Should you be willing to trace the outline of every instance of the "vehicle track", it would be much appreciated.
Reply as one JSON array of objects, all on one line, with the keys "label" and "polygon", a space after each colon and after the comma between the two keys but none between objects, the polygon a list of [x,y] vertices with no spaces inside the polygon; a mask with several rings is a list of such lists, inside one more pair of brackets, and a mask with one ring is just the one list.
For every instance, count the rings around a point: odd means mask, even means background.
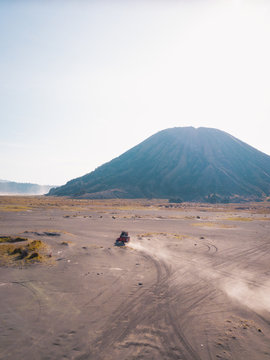
[{"label": "vehicle track", "polygon": [[[32,301],[25,313],[31,313],[31,316],[33,316],[33,321],[38,322],[40,318],[42,307],[41,301],[35,290],[31,286],[32,280],[25,281],[9,281],[5,283],[12,285],[10,286],[16,285],[27,291],[31,295]],[[7,310],[10,312],[10,317],[9,321],[15,320],[19,327],[24,328],[24,335],[31,336],[31,329],[27,328],[28,327],[23,327],[22,322],[22,316],[13,309],[8,308]],[[5,350],[1,351],[0,355],[0,359],[8,359],[12,348],[7,347]],[[12,342],[11,346],[16,348],[17,344],[21,341],[19,338],[15,338]],[[34,344],[40,343],[40,337],[34,340]]]},{"label": "vehicle track", "polygon": [[[196,360],[200,358],[186,337],[183,329],[175,315],[177,311],[171,303],[177,300],[181,290],[172,286],[171,280],[177,269],[174,264],[149,253],[149,251],[144,252],[140,250],[140,254],[145,262],[152,263],[156,272],[156,279],[154,283],[147,288],[138,288],[130,298],[120,304],[108,321],[101,335],[97,337],[91,345],[91,351],[84,356],[79,358],[80,360],[93,358],[98,359],[105,359],[115,358],[116,354],[121,354],[121,351],[127,343],[135,345],[135,343],[129,340],[134,334],[138,336],[139,328],[142,324],[149,333],[154,331],[158,332],[158,342],[155,344],[145,341],[137,343],[137,353],[145,356],[142,358],[148,358],[144,352],[145,348],[150,347],[159,353],[160,358],[167,359],[187,359]],[[166,331],[162,331],[162,324],[165,320],[166,326]],[[178,291],[175,295],[175,289]]]},{"label": "vehicle track", "polygon": [[27,284],[31,284],[32,281],[28,280],[29,281],[13,281],[9,283],[14,284],[21,286],[26,289],[31,293],[34,298],[38,308],[38,311],[36,317],[36,321],[38,321],[41,313],[41,302],[38,296],[37,295],[36,291]]},{"label": "vehicle track", "polygon": [[[140,323],[141,323],[146,315],[143,307],[147,306],[146,299],[150,296],[157,296],[157,289],[163,286],[166,282],[170,274],[170,270],[154,259],[153,259],[148,255],[142,253],[142,257],[147,261],[152,261],[156,269],[157,276],[156,281],[150,288],[144,289],[138,288],[130,299],[120,304],[118,308],[114,311],[114,315],[109,319],[107,328],[95,342],[94,347],[98,347],[99,358],[102,358],[102,354],[107,352],[108,347],[111,347],[118,342],[120,342]],[[129,319],[128,324],[123,321],[127,315]],[[111,330],[111,324],[115,324],[115,330]],[[151,316],[147,311],[147,317]]]}]

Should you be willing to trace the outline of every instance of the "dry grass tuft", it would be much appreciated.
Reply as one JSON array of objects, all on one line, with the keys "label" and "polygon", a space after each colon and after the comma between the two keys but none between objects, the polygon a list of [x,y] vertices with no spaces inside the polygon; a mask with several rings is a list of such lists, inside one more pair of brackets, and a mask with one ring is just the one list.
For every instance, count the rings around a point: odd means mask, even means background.
[{"label": "dry grass tuft", "polygon": [[196,223],[193,223],[190,225],[200,227],[219,228],[232,228],[235,226],[220,223],[206,222],[200,222]]},{"label": "dry grass tuft", "polygon": [[17,212],[30,210],[31,208],[27,206],[13,205],[4,205],[0,204],[0,211],[7,212]]},{"label": "dry grass tuft", "polygon": [[33,240],[23,245],[19,245],[14,243],[10,244],[0,244],[0,265],[19,265],[21,266],[33,263],[40,262],[45,262],[50,256],[46,255],[48,248],[46,244],[39,240]]},{"label": "dry grass tuft", "polygon": [[28,251],[35,251],[45,247],[46,245],[40,240],[33,240],[35,241],[31,241],[27,246]]},{"label": "dry grass tuft", "polygon": [[26,238],[19,237],[5,236],[0,236],[0,243],[12,243],[25,241],[29,240]]},{"label": "dry grass tuft", "polygon": [[246,217],[239,217],[235,216],[237,217],[229,217],[223,220],[232,221],[242,221],[244,222],[253,221],[254,219]]},{"label": "dry grass tuft", "polygon": [[61,245],[68,246],[70,246],[68,245],[72,242],[67,241],[63,241],[62,240]]},{"label": "dry grass tuft", "polygon": [[186,235],[173,233],[157,232],[150,232],[148,233],[138,234],[137,236],[139,239],[153,237],[161,236],[166,237],[177,239],[183,240],[184,239],[188,238],[188,236]]}]

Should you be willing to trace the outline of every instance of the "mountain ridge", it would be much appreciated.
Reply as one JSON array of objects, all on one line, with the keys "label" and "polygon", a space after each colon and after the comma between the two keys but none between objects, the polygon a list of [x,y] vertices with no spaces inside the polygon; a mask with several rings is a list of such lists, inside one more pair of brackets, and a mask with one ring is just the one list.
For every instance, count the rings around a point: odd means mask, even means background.
[{"label": "mountain ridge", "polygon": [[13,181],[5,180],[0,179],[0,195],[43,195],[47,193],[50,189],[54,187],[55,186],[49,185],[42,185],[30,183],[22,183]]},{"label": "mountain ridge", "polygon": [[102,165],[95,170],[81,177],[69,181],[66,185],[50,190],[49,195],[63,196],[62,195],[86,198],[108,198],[112,197],[135,198],[180,198],[186,201],[204,201],[214,194],[218,197],[225,199],[238,197],[258,199],[270,195],[270,156],[265,154],[227,133],[223,131],[210,128],[176,127],[163,130],[153,135],[116,158]]}]

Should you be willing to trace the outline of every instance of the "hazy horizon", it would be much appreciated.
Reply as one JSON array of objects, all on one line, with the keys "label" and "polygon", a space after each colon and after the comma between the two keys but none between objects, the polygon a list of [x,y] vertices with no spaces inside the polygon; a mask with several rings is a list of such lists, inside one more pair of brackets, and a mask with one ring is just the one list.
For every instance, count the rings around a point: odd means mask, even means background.
[{"label": "hazy horizon", "polygon": [[70,1],[38,2],[22,1],[0,1],[0,117],[1,179],[20,182],[61,185],[72,179],[90,172],[99,166],[126,151],[157,132],[166,128],[187,126],[216,128],[227,132],[270,156],[269,130],[270,60],[269,40],[270,32],[270,3],[264,0],[250,1],[237,0],[167,1]]}]

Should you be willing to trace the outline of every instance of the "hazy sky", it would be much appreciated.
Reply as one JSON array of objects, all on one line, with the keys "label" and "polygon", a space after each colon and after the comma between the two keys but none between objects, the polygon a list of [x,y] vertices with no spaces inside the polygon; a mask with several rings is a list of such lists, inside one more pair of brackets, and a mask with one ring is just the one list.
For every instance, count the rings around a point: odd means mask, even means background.
[{"label": "hazy sky", "polygon": [[160,1],[140,0],[106,1],[0,0],[0,179],[60,185],[71,179],[85,174],[122,153],[160,130],[174,126],[214,127],[228,132],[264,152],[270,155],[270,0],[264,0],[168,0]]}]

